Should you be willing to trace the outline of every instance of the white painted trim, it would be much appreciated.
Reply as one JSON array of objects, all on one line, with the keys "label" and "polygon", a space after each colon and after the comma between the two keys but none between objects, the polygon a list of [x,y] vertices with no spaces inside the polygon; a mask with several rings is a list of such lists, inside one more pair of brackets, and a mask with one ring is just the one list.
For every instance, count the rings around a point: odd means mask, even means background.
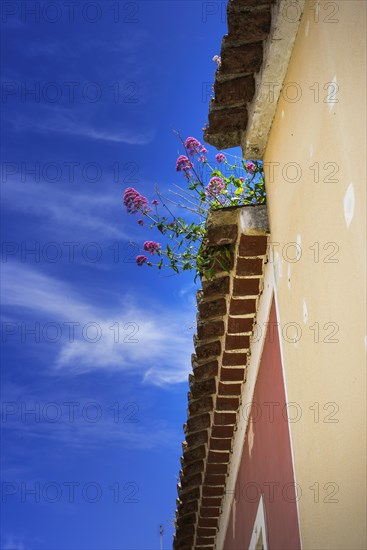
[{"label": "white painted trim", "polygon": [[251,539],[250,541],[249,550],[256,550],[256,548],[260,533],[262,534],[262,538],[264,550],[268,550],[267,535],[265,517],[265,511],[263,497],[261,494],[255,521]]},{"label": "white painted trim", "polygon": [[[273,270],[273,264],[268,262],[265,266],[264,273],[264,289],[259,300],[259,304],[255,326],[259,326],[261,330],[259,340],[250,344],[251,355],[247,370],[247,379],[243,391],[241,403],[241,412],[243,405],[252,402],[266,334],[264,327],[269,318],[273,295],[273,286],[274,278],[272,274]],[[233,490],[232,494],[225,495],[222,511],[219,520],[219,528],[217,536],[215,549],[222,550],[227,530],[236,484],[237,477],[242,455],[242,451],[245,439],[248,421],[241,413],[238,418],[237,429],[234,434],[233,451],[230,458],[229,469],[226,486],[227,490]]]},{"label": "white painted trim", "polygon": [[265,149],[279,98],[286,74],[302,15],[304,10],[305,0],[280,0],[272,7],[272,26],[269,36],[264,45],[264,51],[262,67],[259,73],[255,76],[256,84],[255,96],[249,107],[249,117],[246,131],[243,136],[242,149],[244,158],[263,158]]}]

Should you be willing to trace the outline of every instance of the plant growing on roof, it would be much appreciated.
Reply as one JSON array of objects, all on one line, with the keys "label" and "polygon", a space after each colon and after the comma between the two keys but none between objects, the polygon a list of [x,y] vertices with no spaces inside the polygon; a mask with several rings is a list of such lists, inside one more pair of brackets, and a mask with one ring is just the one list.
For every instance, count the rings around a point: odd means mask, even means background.
[{"label": "plant growing on roof", "polygon": [[[218,267],[228,271],[231,254],[230,246],[209,247],[206,237],[206,221],[209,211],[228,207],[261,204],[265,204],[266,198],[262,164],[260,161],[245,161],[236,157],[219,153],[215,155],[215,164],[211,164],[207,158],[208,151],[195,137],[188,137],[185,141],[181,140],[185,153],[178,156],[176,163],[176,171],[184,174],[185,186],[174,185],[175,189],[169,191],[174,198],[164,197],[156,185],[155,190],[157,198],[149,203],[148,199],[135,189],[130,187],[124,190],[123,202],[128,213],[142,215],[136,222],[141,226],[147,226],[160,232],[159,242],[163,240],[164,244],[151,240],[145,241],[143,245],[144,252],[136,257],[137,266],[156,266],[160,269],[167,267],[178,273],[182,271],[193,270],[199,275],[211,278]],[[176,215],[177,206],[185,211],[186,217]],[[229,157],[233,157],[234,163],[230,162]]]}]

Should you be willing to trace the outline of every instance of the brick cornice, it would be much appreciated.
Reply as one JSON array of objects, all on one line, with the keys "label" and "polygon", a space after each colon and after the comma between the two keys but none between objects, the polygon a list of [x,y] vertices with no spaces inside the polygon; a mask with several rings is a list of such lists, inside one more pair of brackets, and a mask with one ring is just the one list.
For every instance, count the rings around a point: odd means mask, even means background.
[{"label": "brick cornice", "polygon": [[197,334],[194,338],[195,353],[192,358],[193,374],[189,375],[188,416],[184,429],[186,440],[183,444],[182,466],[178,488],[178,504],[176,514],[176,532],[173,546],[175,550],[213,549],[217,532],[234,434],[241,403],[241,395],[246,379],[246,366],[251,347],[251,338],[258,300],[262,290],[264,261],[266,261],[268,230],[266,220],[266,205],[224,209],[211,213],[207,223],[211,246],[232,245],[234,254],[234,266],[230,272],[218,272],[213,280],[202,282],[203,290],[198,293],[198,323]]}]

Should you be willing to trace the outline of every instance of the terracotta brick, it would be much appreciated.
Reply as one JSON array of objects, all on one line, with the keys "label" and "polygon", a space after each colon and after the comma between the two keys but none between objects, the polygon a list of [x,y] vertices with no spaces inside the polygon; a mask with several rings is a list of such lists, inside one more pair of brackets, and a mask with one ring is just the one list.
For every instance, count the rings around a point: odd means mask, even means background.
[{"label": "terracotta brick", "polygon": [[219,411],[237,411],[239,407],[239,397],[218,397],[216,401],[216,410]]},{"label": "terracotta brick", "polygon": [[217,497],[203,497],[201,500],[201,506],[203,506],[206,508],[216,508],[220,506],[222,502],[222,499]]},{"label": "terracotta brick", "polygon": [[208,441],[208,434],[207,430],[203,430],[203,431],[190,434],[186,434],[186,440],[188,445],[187,448],[190,449],[188,452],[192,452],[194,451],[200,446],[207,443]]},{"label": "terracotta brick", "polygon": [[208,485],[215,486],[219,485],[224,486],[225,482],[225,475],[216,475],[206,474],[205,476],[204,483]]},{"label": "terracotta brick", "polygon": [[207,298],[212,297],[216,295],[224,296],[225,294],[229,293],[229,286],[230,280],[229,276],[219,277],[214,279],[210,281],[203,281],[203,287],[204,297]]},{"label": "terracotta brick", "polygon": [[245,366],[247,362],[247,353],[239,353],[241,352],[236,353],[224,352],[222,362],[223,366]]},{"label": "terracotta brick", "polygon": [[196,500],[200,498],[200,490],[197,486],[196,488],[181,494],[181,491],[178,491],[179,496],[182,501],[182,502],[186,503],[191,501]]},{"label": "terracotta brick", "polygon": [[249,299],[231,299],[230,304],[230,315],[244,315],[254,313],[256,312],[256,299],[251,298]]},{"label": "terracotta brick", "polygon": [[213,398],[210,396],[205,396],[207,397],[197,399],[190,402],[188,410],[191,417],[205,413],[211,411],[213,408]]},{"label": "terracotta brick", "polygon": [[204,460],[200,460],[188,465],[183,468],[183,472],[185,477],[189,477],[198,473],[200,473],[204,471]]},{"label": "terracotta brick", "polygon": [[215,412],[214,415],[214,421],[216,425],[220,426],[231,425],[235,425],[237,416],[236,413],[219,412]]},{"label": "terracotta brick", "polygon": [[201,445],[201,446],[188,450],[184,453],[184,458],[186,462],[187,463],[191,463],[204,458],[206,457],[206,449],[205,445]]},{"label": "terracotta brick", "polygon": [[232,395],[236,396],[241,394],[242,390],[242,385],[238,383],[227,384],[219,383],[218,390],[218,395]]},{"label": "terracotta brick", "polygon": [[204,497],[209,497],[213,496],[222,497],[224,494],[224,487],[222,486],[214,486],[206,485],[204,484],[202,491],[203,498]]},{"label": "terracotta brick", "polygon": [[[227,464],[229,460],[229,453],[225,452],[223,452],[209,451],[208,458],[207,460],[208,464]],[[234,420],[236,420],[236,415],[230,415],[234,417]],[[225,422],[225,424],[229,423],[231,422]]]},{"label": "terracotta brick", "polygon": [[211,475],[219,475],[226,474],[227,472],[227,464],[223,464],[216,463],[212,464],[208,464],[206,467],[206,474]]},{"label": "terracotta brick", "polygon": [[217,528],[218,524],[218,520],[217,518],[213,518],[199,517],[198,522],[198,526],[201,527]]},{"label": "terracotta brick", "polygon": [[224,298],[217,298],[219,299],[208,301],[204,301],[199,303],[198,307],[199,311],[199,315],[202,320],[218,317],[225,315],[227,310],[226,301]]},{"label": "terracotta brick", "polygon": [[239,250],[238,252],[240,256],[249,256],[247,257],[265,255],[267,250],[267,236],[263,235],[242,235],[240,239]]},{"label": "terracotta brick", "polygon": [[196,513],[191,513],[193,514],[190,514],[177,518],[177,525],[181,527],[182,526],[183,527],[188,525],[195,524],[197,518]]},{"label": "terracotta brick", "polygon": [[232,447],[232,441],[231,439],[211,438],[210,441],[210,449],[215,450],[226,450],[230,451]]},{"label": "terracotta brick", "polygon": [[201,546],[201,545],[205,547],[205,546],[214,545],[215,539],[214,537],[197,537],[196,539],[196,543],[197,547]]},{"label": "terracotta brick", "polygon": [[228,322],[228,334],[251,333],[253,328],[253,317],[229,317]]},{"label": "terracotta brick", "polygon": [[202,344],[196,346],[196,354],[198,361],[205,359],[207,359],[218,356],[221,352],[221,344],[219,340],[211,342],[208,343]]},{"label": "terracotta brick", "polygon": [[253,74],[247,76],[243,76],[224,81],[215,80],[214,89],[215,101],[223,107],[227,107],[241,105],[245,106],[249,102],[252,100],[255,92],[255,82]]},{"label": "terracotta brick", "polygon": [[[263,9],[259,9],[249,12],[243,12],[228,10],[227,16],[228,26],[228,34],[232,39],[243,43],[248,42],[258,42],[266,39],[270,30],[271,20],[271,14],[269,9],[266,5]],[[251,33],[247,32],[251,26]]]},{"label": "terracotta brick", "polygon": [[262,64],[263,58],[263,49],[262,42],[255,43],[234,47],[233,48],[231,40],[228,35],[223,38],[222,44],[220,76],[233,75],[246,73],[246,74],[258,72]]},{"label": "terracotta brick", "polygon": [[233,425],[229,426],[218,425],[214,425],[212,429],[212,436],[216,438],[232,438],[234,431],[234,427]]},{"label": "terracotta brick", "polygon": [[235,277],[233,287],[233,296],[251,296],[259,294],[259,288],[260,278],[247,278],[241,279]]},{"label": "terracotta brick", "polygon": [[226,381],[235,381],[233,382],[240,381],[240,382],[244,381],[245,371],[245,369],[225,367],[221,369],[221,380]]},{"label": "terracotta brick", "polygon": [[209,361],[194,368],[194,373],[195,379],[197,382],[209,379],[210,378],[214,378],[218,373],[218,361]]},{"label": "terracotta brick", "polygon": [[206,428],[210,427],[210,416],[207,412],[205,414],[191,418],[188,419],[187,424],[187,434],[201,431]]},{"label": "terracotta brick", "polygon": [[[183,515],[189,514],[193,512],[197,512],[198,510],[198,501],[193,501],[184,504],[180,504],[178,508],[178,512],[180,516],[185,516]],[[188,536],[191,533],[187,533]]]},{"label": "terracotta brick", "polygon": [[228,335],[226,336],[225,345],[225,349],[229,351],[232,350],[245,349],[249,349],[249,343],[250,345],[249,339],[250,341],[249,336],[245,335],[236,336],[232,335]]},{"label": "terracotta brick", "polygon": [[263,258],[242,258],[240,257],[237,259],[236,270],[237,275],[242,276],[258,275],[262,275],[263,269]]},{"label": "terracotta brick", "polygon": [[174,550],[191,550],[194,542],[194,535],[191,535],[191,536],[183,538],[179,537],[179,539],[174,542]]},{"label": "terracotta brick", "polygon": [[220,512],[220,511],[219,507],[201,507],[200,512],[200,517],[213,518],[218,517]]},{"label": "terracotta brick", "polygon": [[191,524],[180,528],[180,540],[182,537],[182,539],[186,537],[191,537],[195,535],[195,528],[194,524]]},{"label": "terracotta brick", "polygon": [[238,234],[238,227],[236,223],[231,225],[222,225],[212,226],[208,228],[207,235],[208,243],[210,246],[215,245],[222,245],[234,243],[236,242]]},{"label": "terracotta brick", "polygon": [[203,477],[201,473],[188,477],[182,477],[181,481],[182,491],[183,492],[190,490],[196,487],[200,487],[203,481]]},{"label": "terracotta brick", "polygon": [[202,323],[198,324],[197,329],[197,335],[200,340],[209,339],[222,336],[224,333],[225,329],[223,320],[215,320],[213,321],[207,321],[206,323]]},{"label": "terracotta brick", "polygon": [[211,104],[211,110],[209,113],[209,124],[208,129],[205,133],[205,137],[207,140],[207,134],[223,134],[229,131],[237,131],[239,141],[240,141],[242,132],[246,129],[248,117],[246,109],[242,107],[236,107],[219,110],[215,110],[216,108],[221,107],[219,103],[214,100]]},{"label": "terracotta brick", "polygon": [[193,380],[192,383],[190,380],[190,390],[194,399],[198,399],[216,393],[217,384],[216,383],[216,378],[209,379],[200,381]]},{"label": "terracotta brick", "polygon": [[202,537],[203,536],[215,536],[217,532],[218,531],[214,528],[210,528],[198,527],[197,532],[198,536]]}]

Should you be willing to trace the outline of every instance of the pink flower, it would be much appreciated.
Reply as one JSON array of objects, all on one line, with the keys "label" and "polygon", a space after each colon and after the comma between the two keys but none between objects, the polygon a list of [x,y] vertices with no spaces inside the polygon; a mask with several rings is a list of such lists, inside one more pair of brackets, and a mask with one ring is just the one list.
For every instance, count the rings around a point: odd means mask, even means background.
[{"label": "pink flower", "polygon": [[219,163],[223,162],[226,158],[224,154],[220,153],[218,153],[215,158],[217,159],[215,160]]},{"label": "pink flower", "polygon": [[142,226],[143,224],[144,226],[144,221],[141,219],[139,219],[137,223]]},{"label": "pink flower", "polygon": [[245,165],[247,172],[253,175],[256,169],[256,165],[252,162],[249,162],[246,164]]},{"label": "pink flower", "polygon": [[218,196],[225,187],[225,184],[221,177],[214,177],[212,178],[211,178],[206,188],[206,195],[209,196]]},{"label": "pink flower", "polygon": [[160,203],[156,200],[152,200],[151,204],[153,205],[157,205]]},{"label": "pink flower", "polygon": [[238,178],[242,183],[244,181],[244,177],[240,177]]},{"label": "pink flower", "polygon": [[141,195],[138,191],[133,188],[127,188],[124,193],[123,201],[128,213],[132,213],[133,214],[140,210],[144,213],[150,210],[148,206],[148,202],[147,198]]},{"label": "pink flower", "polygon": [[192,163],[191,162],[188,158],[187,156],[181,155],[180,155],[177,160],[176,163],[176,171],[186,171],[193,167]]},{"label": "pink flower", "polygon": [[185,148],[188,152],[191,157],[195,154],[201,154],[199,153],[205,154],[209,152],[207,150],[196,138],[192,137],[188,137],[185,142]]},{"label": "pink flower", "polygon": [[161,245],[160,244],[153,241],[146,241],[143,246],[145,251],[147,251],[151,254],[153,255],[156,251],[160,249]]},{"label": "pink flower", "polygon": [[146,261],[147,263],[147,257],[143,255],[138,255],[136,258],[136,262],[138,266],[142,266]]}]

